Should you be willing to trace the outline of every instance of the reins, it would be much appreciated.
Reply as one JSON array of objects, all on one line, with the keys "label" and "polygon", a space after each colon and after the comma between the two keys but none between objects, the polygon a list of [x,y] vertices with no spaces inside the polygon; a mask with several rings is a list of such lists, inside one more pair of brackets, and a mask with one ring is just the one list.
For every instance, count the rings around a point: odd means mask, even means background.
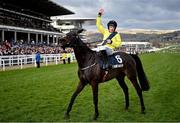
[{"label": "reins", "polygon": [[95,63],[91,65],[80,69],[81,70],[85,70],[90,68],[96,65],[98,63]]}]

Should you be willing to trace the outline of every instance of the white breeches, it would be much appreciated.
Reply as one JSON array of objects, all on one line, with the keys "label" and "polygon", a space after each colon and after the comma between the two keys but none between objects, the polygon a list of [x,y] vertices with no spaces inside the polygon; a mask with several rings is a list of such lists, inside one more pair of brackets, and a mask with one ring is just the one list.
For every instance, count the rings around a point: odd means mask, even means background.
[{"label": "white breeches", "polygon": [[98,46],[98,47],[91,50],[98,52],[104,50],[105,50],[108,56],[113,54],[113,49],[110,48],[105,45],[101,46]]}]

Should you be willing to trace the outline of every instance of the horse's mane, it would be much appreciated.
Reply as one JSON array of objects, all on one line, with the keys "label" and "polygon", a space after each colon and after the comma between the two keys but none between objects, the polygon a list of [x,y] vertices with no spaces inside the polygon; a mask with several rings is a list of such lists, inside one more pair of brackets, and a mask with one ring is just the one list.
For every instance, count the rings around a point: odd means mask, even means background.
[{"label": "horse's mane", "polygon": [[77,40],[78,40],[79,45],[77,46],[85,48],[86,50],[92,53],[95,53],[95,51],[91,50],[87,45],[87,44],[83,42],[81,38],[78,36]]}]

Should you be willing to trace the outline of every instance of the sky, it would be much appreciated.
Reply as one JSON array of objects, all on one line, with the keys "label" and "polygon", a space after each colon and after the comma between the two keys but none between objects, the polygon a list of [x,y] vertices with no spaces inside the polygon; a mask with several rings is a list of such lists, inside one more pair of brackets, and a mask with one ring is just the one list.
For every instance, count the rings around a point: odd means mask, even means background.
[{"label": "sky", "polygon": [[103,8],[104,10],[104,14],[102,17],[103,25],[105,26],[108,22],[109,20],[113,20],[117,21],[118,25],[118,28],[129,29],[149,29],[170,30],[179,30],[180,28],[180,0],[51,0],[54,2],[74,12],[75,12],[75,17],[79,17],[96,18],[99,9]]}]

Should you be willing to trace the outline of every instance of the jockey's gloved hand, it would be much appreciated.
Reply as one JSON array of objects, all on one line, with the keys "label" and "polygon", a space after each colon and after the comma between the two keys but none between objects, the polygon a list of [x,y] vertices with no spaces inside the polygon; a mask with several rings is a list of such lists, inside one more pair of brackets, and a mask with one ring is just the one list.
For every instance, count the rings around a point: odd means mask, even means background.
[{"label": "jockey's gloved hand", "polygon": [[107,39],[107,44],[112,44],[112,41],[109,39]]},{"label": "jockey's gloved hand", "polygon": [[101,16],[103,15],[104,11],[104,9],[100,9],[98,13],[98,16],[102,17]]},{"label": "jockey's gloved hand", "polygon": [[96,45],[98,46],[102,46],[103,42],[102,42],[98,44]]}]

